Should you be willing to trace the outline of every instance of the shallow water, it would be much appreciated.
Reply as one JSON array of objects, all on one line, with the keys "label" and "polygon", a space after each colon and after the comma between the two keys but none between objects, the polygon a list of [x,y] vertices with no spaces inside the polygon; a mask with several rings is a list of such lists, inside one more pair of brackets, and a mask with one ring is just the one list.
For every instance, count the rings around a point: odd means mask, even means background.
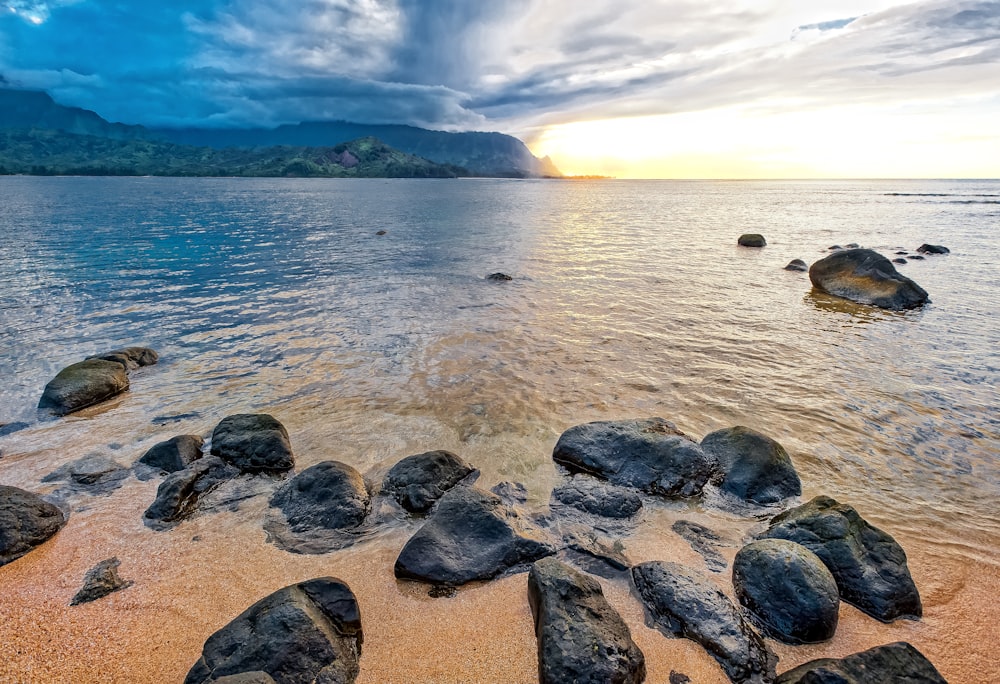
[{"label": "shallow water", "polygon": [[[806,182],[605,182],[26,178],[0,180],[0,421],[30,424],[0,439],[0,482],[44,493],[56,489],[40,479],[66,462],[97,452],[129,465],[154,443],[180,433],[208,434],[222,416],[243,411],[269,411],[287,425],[300,468],[331,457],[349,463],[376,481],[400,457],[434,448],[452,449],[480,468],[483,486],[509,479],[527,484],[530,509],[542,509],[559,477],[549,454],[562,429],[591,420],[662,415],[696,438],[723,426],[747,424],[779,440],[792,455],[808,498],[821,492],[851,505],[902,542],[925,603],[924,620],[883,625],[844,605],[837,637],[820,647],[778,647],[781,671],[806,660],[906,638],[923,651],[951,682],[1000,680],[991,633],[1000,615],[1000,417],[1000,285],[997,281],[1000,181]],[[152,532],[140,523],[157,485],[132,479],[109,497],[74,497],[68,526],[45,546],[1,569],[0,638],[13,654],[0,663],[1,681],[180,681],[209,634],[270,590],[319,574],[338,574],[358,592],[366,625],[362,681],[456,682],[531,681],[535,676],[534,643],[522,575],[460,591],[456,599],[433,599],[391,577],[392,562],[414,525],[392,528],[350,549],[323,556],[289,555],[266,543],[260,525],[266,500],[250,500],[237,511],[207,514],[168,532]],[[947,245],[952,252],[897,267],[930,292],[932,303],[918,311],[892,314],[812,293],[807,275],[781,270],[791,258],[819,259],[830,245],[853,242],[890,254],[928,242]],[[107,404],[58,421],[46,420],[34,408],[45,384],[60,368],[91,354],[134,343],[156,348],[162,362],[132,375],[132,391]],[[707,507],[652,505],[625,546],[634,561],[677,558],[702,562],[669,528],[678,516],[700,521],[732,539],[728,560],[755,523]],[[622,582],[604,582],[650,660],[650,681],[666,681],[671,668],[701,681],[724,681],[715,663],[689,642],[669,640],[642,625],[641,611]],[[88,606],[66,607],[88,568],[114,554],[134,586]],[[736,247],[736,236],[761,231],[769,243],[762,251]],[[515,276],[509,283],[489,283],[483,277],[498,270]]]}]

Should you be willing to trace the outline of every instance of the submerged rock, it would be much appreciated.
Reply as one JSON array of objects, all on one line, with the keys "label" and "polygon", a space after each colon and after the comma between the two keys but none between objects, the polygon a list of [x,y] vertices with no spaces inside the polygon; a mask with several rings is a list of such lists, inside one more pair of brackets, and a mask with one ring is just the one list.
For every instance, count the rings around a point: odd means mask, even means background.
[{"label": "submerged rock", "polygon": [[632,639],[629,629],[616,610],[608,603],[598,581],[551,557],[534,562],[528,574],[528,596],[533,615],[538,646],[539,684],[638,684],[644,681],[646,673],[644,656]]},{"label": "submerged rock", "polygon": [[775,539],[786,539],[800,544],[816,554],[831,572],[837,584],[841,599],[880,620],[887,622],[900,618],[919,618],[923,612],[920,597],[908,569],[905,552],[891,536],[866,522],[854,509],[825,496],[819,496],[807,503],[773,517],[768,528],[760,537]]},{"label": "submerged rock", "polygon": [[601,421],[571,427],[561,435],[553,451],[553,460],[575,473],[585,473],[620,485],[637,488],[649,493],[670,498],[689,497],[699,495],[716,467],[713,460],[692,440],[679,431],[670,423],[658,417],[645,420]]},{"label": "submerged rock", "polygon": [[804,260],[800,259],[792,259],[784,268],[784,270],[802,272],[808,271],[808,266]]},{"label": "submerged rock", "polygon": [[497,282],[503,282],[512,281],[513,277],[507,274],[500,272],[496,272],[486,276],[486,281]]},{"label": "submerged rock", "polygon": [[223,483],[238,476],[240,471],[217,457],[209,456],[197,460],[188,468],[168,475],[158,488],[155,500],[144,513],[144,522],[153,529],[161,530],[166,529],[188,517],[194,512],[200,499],[209,492]]},{"label": "submerged rock", "polygon": [[84,578],[82,587],[72,598],[70,605],[74,606],[99,599],[111,593],[129,587],[134,583],[130,580],[123,580],[117,572],[121,561],[114,557],[100,562],[87,572]]},{"label": "submerged rock", "polygon": [[908,263],[907,258],[898,257],[891,260],[894,263],[900,264],[904,264]]},{"label": "submerged rock", "polygon": [[15,487],[0,485],[0,567],[21,557],[53,536],[66,523],[66,517],[59,508],[45,501],[35,494]]},{"label": "submerged rock", "polygon": [[294,467],[294,460],[287,431],[279,421],[269,414],[236,414],[224,418],[214,429],[211,442],[211,454],[247,473],[266,472],[275,473],[289,470]]},{"label": "submerged rock", "polygon": [[939,245],[933,245],[925,243],[918,247],[916,251],[922,254],[932,254],[937,255],[950,253],[950,251],[947,247]]},{"label": "submerged rock", "polygon": [[709,580],[691,569],[676,563],[655,561],[640,564],[632,568],[633,581],[648,614],[656,625],[672,636],[685,637],[702,645],[715,658],[732,682],[760,684],[773,681],[777,659],[757,633],[748,625],[732,602]]},{"label": "submerged rock", "polygon": [[170,473],[185,469],[193,462],[202,457],[202,449],[204,441],[199,435],[179,435],[159,443],[152,447],[139,459],[139,463]]},{"label": "submerged rock", "polygon": [[620,519],[634,516],[643,507],[642,498],[636,492],[599,481],[586,476],[578,476],[552,490],[552,497],[560,503],[590,514],[604,517]]},{"label": "submerged rock", "polygon": [[760,248],[766,246],[766,239],[760,234],[742,234],[738,239],[738,245],[748,247]]},{"label": "submerged rock", "polygon": [[522,483],[517,482],[503,481],[490,488],[490,491],[500,497],[503,502],[509,506],[522,505],[526,503],[528,499],[528,494],[526,486]]},{"label": "submerged rock", "polygon": [[280,684],[346,684],[354,681],[358,675],[363,636],[359,606],[347,583],[332,577],[323,577],[288,586],[260,600],[206,640],[202,655],[185,678],[185,684],[202,684],[228,682],[266,682],[265,675]]},{"label": "submerged rock", "polygon": [[31,425],[25,422],[18,421],[12,423],[0,424],[0,436],[4,436],[27,428]]},{"label": "submerged rock", "polygon": [[742,499],[757,504],[772,504],[801,494],[801,483],[789,456],[783,447],[772,439],[743,425],[715,431],[705,436],[701,443],[702,449],[717,460],[720,469],[712,479],[722,490]]},{"label": "submerged rock", "polygon": [[126,371],[131,371],[141,367],[149,366],[158,363],[159,357],[158,353],[151,348],[133,346],[90,357],[119,363],[125,367]]},{"label": "submerged rock", "polygon": [[784,642],[795,644],[822,642],[833,637],[838,623],[840,599],[835,579],[818,556],[799,544],[782,539],[765,539],[750,543],[738,552],[733,562],[733,583],[738,600],[749,610],[752,619],[770,636]]},{"label": "submerged rock", "polygon": [[715,548],[724,544],[722,538],[705,526],[686,520],[678,520],[670,527],[673,531],[687,541],[694,551],[702,556],[708,569],[713,572],[722,572],[729,566],[724,558]]},{"label": "submerged rock", "polygon": [[840,659],[820,659],[808,662],[784,673],[777,678],[775,684],[885,684],[947,684],[945,680],[927,658],[911,645],[905,642],[897,642],[850,655]]},{"label": "submerged rock", "polygon": [[63,481],[69,484],[71,491],[93,495],[106,494],[119,488],[131,473],[129,469],[111,458],[94,453],[60,467],[42,478],[41,482],[52,482]]},{"label": "submerged rock", "polygon": [[810,279],[814,287],[827,293],[863,304],[896,310],[914,308],[929,301],[927,292],[910,279],[898,273],[890,261],[885,257],[870,249],[849,249],[836,252],[814,263],[809,270]]},{"label": "submerged rock", "polygon": [[443,494],[472,473],[475,469],[456,454],[442,450],[437,450],[406,457],[393,466],[383,480],[382,492],[392,496],[405,509],[413,513],[424,513],[432,507]]},{"label": "submerged rock", "polygon": [[476,580],[491,579],[511,568],[556,553],[554,546],[529,529],[497,496],[474,487],[460,485],[452,489],[441,498],[425,524],[407,542],[398,556],[394,568],[396,578],[413,579],[439,585],[456,586]]},{"label": "submerged rock", "polygon": [[129,382],[125,367],[121,363],[99,359],[89,359],[71,365],[61,370],[46,386],[38,405],[39,409],[48,409],[57,415],[64,415],[100,403],[129,389]]}]

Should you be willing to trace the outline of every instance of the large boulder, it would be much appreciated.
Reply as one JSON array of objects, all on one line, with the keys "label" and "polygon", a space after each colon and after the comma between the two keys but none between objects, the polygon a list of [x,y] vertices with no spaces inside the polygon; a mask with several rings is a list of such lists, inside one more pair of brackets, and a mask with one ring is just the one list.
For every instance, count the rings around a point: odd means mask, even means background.
[{"label": "large boulder", "polygon": [[764,538],[785,539],[801,544],[817,555],[829,569],[835,579],[842,599],[877,619],[888,622],[901,617],[916,618],[922,615],[920,596],[908,570],[905,552],[891,536],[866,522],[854,509],[825,496],[819,496],[807,503],[772,518],[768,529],[760,536]]},{"label": "large boulder", "polygon": [[286,482],[275,492],[270,501],[270,505],[282,511],[292,531],[301,532],[316,528],[337,529],[356,527],[363,522],[371,507],[371,501],[363,478],[357,470],[346,464],[335,461],[324,461],[308,468]]},{"label": "large boulder", "polygon": [[139,459],[139,463],[149,466],[168,473],[176,472],[190,466],[192,462],[202,457],[202,449],[204,441],[199,435],[178,435],[168,440],[158,443],[152,447]]},{"label": "large boulder", "polygon": [[64,415],[103,402],[129,389],[129,382],[125,366],[121,363],[99,359],[89,359],[71,365],[61,370],[46,386],[38,405],[39,409],[47,409],[58,415]]},{"label": "large boulder", "polygon": [[226,682],[268,682],[268,677],[278,684],[343,684],[354,682],[358,674],[363,637],[359,606],[347,583],[335,578],[323,577],[288,586],[260,600],[206,640],[202,655],[185,678],[185,684],[202,684]]},{"label": "large boulder", "polygon": [[15,487],[0,485],[0,567],[21,557],[53,536],[67,522],[62,510],[32,493]]},{"label": "large boulder", "polygon": [[945,680],[928,659],[915,648],[906,642],[896,642],[850,655],[840,659],[820,659],[808,662],[784,673],[777,678],[775,684],[885,684],[947,684]]},{"label": "large boulder", "polygon": [[383,480],[382,492],[393,497],[403,508],[413,513],[424,513],[432,507],[442,495],[473,472],[474,468],[456,454],[441,449],[405,457],[393,466]]},{"label": "large boulder", "polygon": [[236,414],[224,418],[214,429],[211,441],[211,453],[246,473],[278,473],[290,470],[295,466],[288,434],[285,428],[279,421],[269,414]]},{"label": "large boulder", "polygon": [[644,681],[646,673],[644,656],[632,639],[629,628],[604,596],[601,586],[595,579],[550,556],[532,564],[528,579],[528,596],[534,619],[538,650],[540,684],[638,684]]},{"label": "large boulder", "polygon": [[168,475],[158,488],[155,500],[144,513],[144,521],[147,526],[159,530],[167,529],[188,517],[196,510],[198,502],[203,496],[223,483],[238,476],[240,471],[217,457],[209,456],[195,461],[189,468]]},{"label": "large boulder", "polygon": [[100,599],[116,591],[127,588],[134,583],[130,580],[123,580],[117,572],[121,561],[114,557],[100,562],[86,573],[81,589],[72,598],[70,605],[77,605]]},{"label": "large boulder", "polygon": [[781,539],[765,539],[750,543],[738,552],[733,563],[733,583],[737,598],[748,610],[752,620],[770,636],[784,642],[793,644],[816,643],[833,638],[838,623],[840,599],[835,579],[818,556],[799,544]]},{"label": "large boulder", "polygon": [[894,310],[915,308],[929,301],[928,293],[913,281],[897,272],[890,260],[874,251],[867,249],[848,249],[838,251],[812,264],[809,270],[809,277],[814,287],[827,293],[863,304]]},{"label": "large boulder", "polygon": [[632,579],[649,616],[656,625],[672,636],[688,638],[702,645],[715,659],[733,682],[760,684],[773,681],[777,659],[728,598],[709,579],[678,563],[655,561],[640,564],[632,567]]},{"label": "large boulder", "polygon": [[757,504],[773,504],[802,493],[800,480],[788,454],[778,442],[743,425],[715,431],[705,436],[701,443],[702,449],[719,463],[719,470],[712,480],[724,491],[746,501]]},{"label": "large boulder", "polygon": [[554,546],[526,527],[516,514],[495,495],[473,487],[461,485],[452,489],[441,498],[425,524],[406,543],[395,562],[394,571],[397,578],[418,580],[437,585],[456,586],[472,581],[490,579],[515,566],[532,562],[556,552]]},{"label": "large boulder", "polygon": [[616,484],[636,488],[653,494],[671,498],[690,497],[700,494],[716,467],[714,461],[692,440],[676,429],[674,425],[660,418],[642,420],[600,421],[571,427],[561,435],[553,451],[553,460],[574,473],[586,473]]},{"label": "large boulder", "polygon": [[637,513],[643,506],[642,497],[632,490],[622,488],[585,476],[578,476],[552,490],[552,498],[559,503],[593,515],[617,519],[629,518]]}]

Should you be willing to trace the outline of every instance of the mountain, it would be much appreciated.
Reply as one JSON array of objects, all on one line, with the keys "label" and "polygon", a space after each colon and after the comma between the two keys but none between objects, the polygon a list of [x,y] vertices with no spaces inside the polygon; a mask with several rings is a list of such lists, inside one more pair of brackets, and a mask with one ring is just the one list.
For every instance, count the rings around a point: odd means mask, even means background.
[{"label": "mountain", "polygon": [[0,88],[0,130],[42,129],[123,141],[158,141],[182,146],[205,147],[217,149],[285,146],[326,148],[351,140],[373,137],[402,152],[440,164],[462,167],[474,175],[509,177],[561,176],[549,158],[539,159],[516,137],[494,132],[454,132],[437,131],[402,125],[363,124],[347,122],[307,122],[268,129],[156,129],[108,122],[93,111],[60,105],[44,92]]}]

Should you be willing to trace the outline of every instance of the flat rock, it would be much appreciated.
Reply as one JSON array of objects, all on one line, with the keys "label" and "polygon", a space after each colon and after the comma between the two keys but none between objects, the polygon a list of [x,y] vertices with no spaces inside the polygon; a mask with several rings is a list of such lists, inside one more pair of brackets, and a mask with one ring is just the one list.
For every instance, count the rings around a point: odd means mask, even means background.
[{"label": "flat rock", "polygon": [[57,415],[64,415],[100,403],[128,390],[129,382],[125,366],[122,363],[100,359],[89,359],[68,366],[60,371],[46,386],[38,405],[38,409],[47,409]]},{"label": "flat rock", "polygon": [[775,684],[875,684],[947,684],[945,680],[927,658],[911,645],[905,642],[897,642],[850,655],[840,659],[821,659],[808,662],[784,673],[777,678]]},{"label": "flat rock", "polygon": [[206,640],[202,655],[185,678],[185,684],[268,682],[264,674],[278,684],[346,684],[355,681],[358,674],[363,636],[359,606],[347,583],[332,577],[323,577],[288,586],[260,600]]},{"label": "flat rock", "polygon": [[777,659],[728,598],[708,578],[678,563],[655,561],[639,564],[632,568],[633,582],[652,622],[671,636],[685,637],[702,645],[715,658],[732,682],[760,684],[773,681]]},{"label": "flat rock", "polygon": [[217,457],[209,456],[197,460],[188,468],[168,475],[158,488],[155,500],[144,513],[144,521],[147,526],[159,530],[167,529],[188,517],[196,510],[199,500],[221,484],[238,476],[240,471]]},{"label": "flat rock", "polygon": [[382,492],[392,496],[405,509],[413,513],[424,513],[432,507],[442,495],[473,472],[474,468],[456,454],[441,449],[406,457],[393,466],[383,480]]},{"label": "flat rock", "polygon": [[629,629],[616,610],[608,603],[597,580],[550,556],[534,562],[528,574],[528,596],[533,615],[538,646],[539,684],[637,684],[644,681],[646,673],[644,656],[632,639]]},{"label": "flat rock", "polygon": [[62,466],[42,478],[41,482],[66,482],[71,492],[77,492],[92,495],[107,494],[119,488],[131,473],[130,469],[110,458],[99,454],[92,454]]},{"label": "flat rock", "polygon": [[701,443],[702,449],[719,463],[719,470],[712,480],[720,489],[741,499],[756,504],[773,504],[801,494],[801,483],[789,456],[783,447],[776,441],[747,427],[737,426],[715,431],[705,436]]},{"label": "flat rock", "polygon": [[891,536],[866,522],[854,509],[825,496],[819,496],[807,503],[772,518],[769,528],[760,536],[764,538],[785,539],[801,544],[817,555],[831,572],[837,584],[841,598],[869,615],[886,622],[899,618],[918,618],[923,613],[920,597],[908,569],[905,552]]},{"label": "flat rock", "polygon": [[759,234],[742,234],[738,239],[738,246],[760,248],[766,246],[766,241],[763,235]]},{"label": "flat rock", "polygon": [[593,515],[617,519],[628,518],[636,514],[643,507],[642,498],[634,491],[602,482],[586,476],[578,476],[552,490],[552,498],[562,504]]},{"label": "flat rock", "polygon": [[835,579],[818,556],[799,544],[781,539],[766,539],[752,542],[738,551],[733,564],[733,583],[737,598],[749,612],[752,620],[770,636],[784,642],[793,644],[816,643],[833,638],[838,623],[840,599]]},{"label": "flat rock", "polygon": [[72,598],[70,605],[76,605],[100,599],[114,592],[129,587],[134,583],[130,580],[123,580],[117,572],[121,561],[114,557],[100,562],[88,571],[84,578],[82,587]]},{"label": "flat rock", "polygon": [[407,542],[397,558],[394,569],[397,578],[414,579],[438,585],[457,586],[471,581],[491,579],[512,568],[555,553],[555,547],[523,523],[516,514],[495,495],[473,487],[461,485],[453,488],[441,498],[425,524]]},{"label": "flat rock", "polygon": [[947,247],[939,245],[933,245],[925,243],[916,249],[917,253],[938,255],[943,254],[949,254],[950,251]]},{"label": "flat rock", "polygon": [[66,523],[66,517],[59,508],[45,501],[33,493],[15,487],[0,485],[0,567],[21,557],[53,536]]},{"label": "flat rock", "polygon": [[728,566],[725,559],[716,547],[725,545],[725,541],[710,529],[700,524],[685,520],[676,520],[670,529],[688,542],[692,549],[702,556],[708,569],[713,572],[722,573]]},{"label": "flat rock", "polygon": [[211,441],[211,453],[247,473],[266,472],[277,473],[289,470],[295,466],[288,434],[285,428],[279,421],[269,414],[236,414],[224,418],[214,429]]},{"label": "flat rock", "polygon": [[808,266],[804,260],[800,259],[792,259],[784,268],[784,270],[802,272],[808,271]]},{"label": "flat rock", "polygon": [[185,469],[190,466],[192,462],[202,457],[202,449],[204,441],[199,435],[179,435],[159,443],[150,448],[139,460],[140,463],[165,472],[170,473]]},{"label": "flat rock", "polygon": [[814,263],[809,270],[810,279],[814,287],[827,293],[859,303],[894,310],[915,308],[929,301],[928,293],[912,280],[898,273],[889,259],[870,249],[847,249],[838,251]]},{"label": "flat rock", "polygon": [[670,498],[692,497],[700,494],[716,466],[714,461],[692,440],[676,429],[674,425],[660,418],[641,420],[601,421],[571,427],[561,435],[553,451],[553,460],[574,473],[585,473],[618,485],[636,488],[653,494]]}]

